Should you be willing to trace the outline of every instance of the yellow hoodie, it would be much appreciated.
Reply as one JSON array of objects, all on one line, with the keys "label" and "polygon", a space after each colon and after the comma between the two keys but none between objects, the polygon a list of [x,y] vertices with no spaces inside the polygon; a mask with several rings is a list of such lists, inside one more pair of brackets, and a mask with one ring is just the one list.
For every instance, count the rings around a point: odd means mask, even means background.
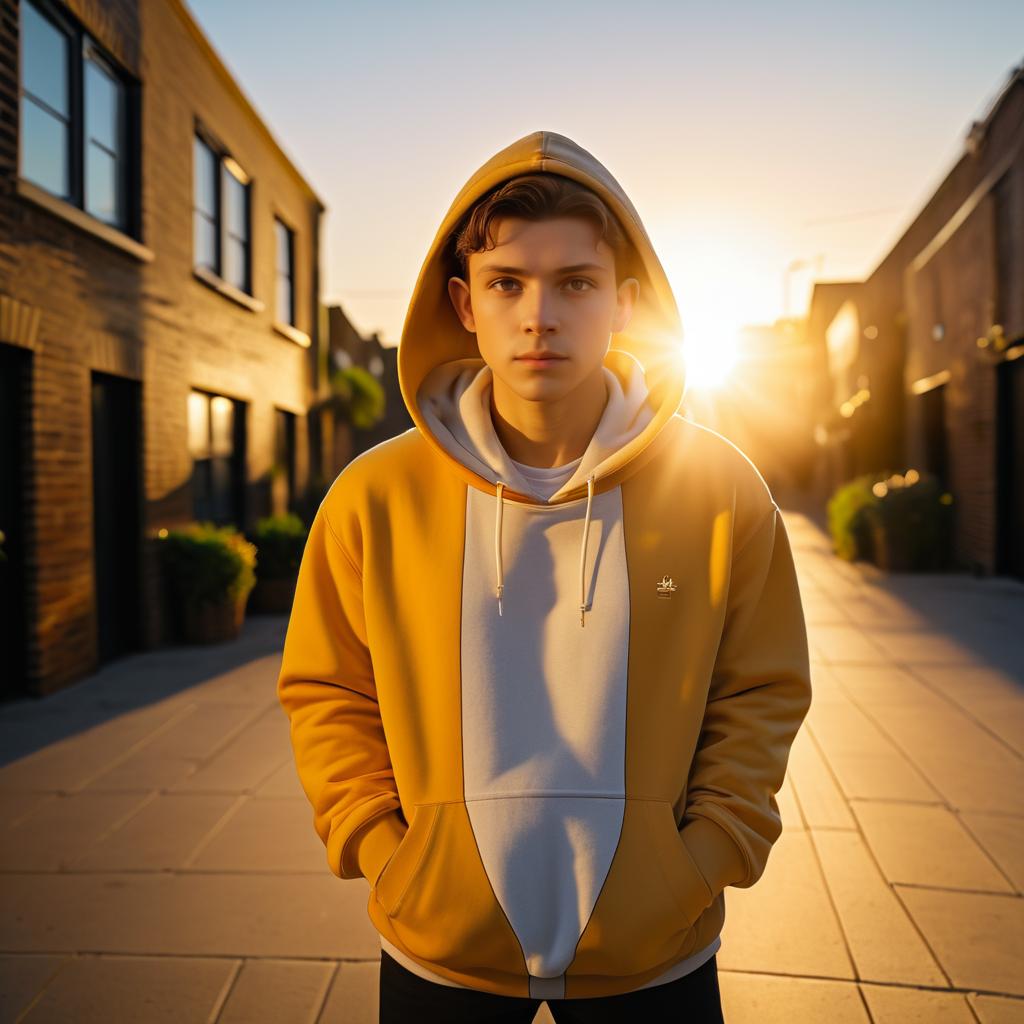
[{"label": "yellow hoodie", "polygon": [[[812,700],[806,630],[787,531],[765,481],[742,452],[722,436],[678,415],[685,384],[678,311],[667,279],[633,205],[607,169],[567,137],[539,130],[487,160],[456,196],[425,259],[407,314],[397,359],[401,390],[415,427],[357,456],[337,477],[314,518],[302,561],[278,681],[278,697],[290,720],[296,766],[333,873],[370,881],[368,913],[385,949],[427,978],[497,994],[544,999],[607,996],[661,983],[696,967],[719,948],[726,886],[749,887],[759,879],[782,826],[776,801],[792,743]],[[589,446],[569,479],[546,500],[498,442],[488,409],[492,375],[448,300],[445,250],[450,234],[476,200],[505,179],[539,170],[558,173],[589,185],[618,216],[630,240],[627,273],[640,281],[639,301],[627,332],[615,335],[604,363],[609,400]]]}]

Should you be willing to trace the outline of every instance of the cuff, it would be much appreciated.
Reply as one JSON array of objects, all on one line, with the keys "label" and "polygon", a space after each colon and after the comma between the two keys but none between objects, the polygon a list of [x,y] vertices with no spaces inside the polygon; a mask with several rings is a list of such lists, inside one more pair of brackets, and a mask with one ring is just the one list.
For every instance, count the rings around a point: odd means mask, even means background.
[{"label": "cuff", "polygon": [[360,873],[374,886],[384,867],[403,839],[408,829],[402,820],[400,810],[394,809],[384,814],[373,818],[350,838],[350,843],[354,845],[356,859]]}]

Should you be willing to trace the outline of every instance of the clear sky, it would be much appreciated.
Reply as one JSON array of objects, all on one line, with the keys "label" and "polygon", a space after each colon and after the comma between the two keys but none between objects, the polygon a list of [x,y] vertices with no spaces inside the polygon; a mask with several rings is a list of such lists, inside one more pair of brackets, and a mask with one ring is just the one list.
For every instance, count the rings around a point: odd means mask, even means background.
[{"label": "clear sky", "polygon": [[790,274],[790,314],[806,311],[812,279],[861,279],[874,269],[957,159],[971,120],[982,116],[1013,66],[1024,57],[1024,3],[1007,1],[705,3],[688,0],[554,0],[490,3],[479,0],[299,0],[188,0],[193,14],[276,138],[326,203],[322,298],[343,305],[358,329],[397,344],[412,287],[442,217],[460,187],[485,159],[515,139],[540,128],[565,134],[593,153],[620,181],[640,213],[676,292],[688,344],[705,344],[745,323],[769,323],[784,312],[784,270],[794,260],[808,261]]}]

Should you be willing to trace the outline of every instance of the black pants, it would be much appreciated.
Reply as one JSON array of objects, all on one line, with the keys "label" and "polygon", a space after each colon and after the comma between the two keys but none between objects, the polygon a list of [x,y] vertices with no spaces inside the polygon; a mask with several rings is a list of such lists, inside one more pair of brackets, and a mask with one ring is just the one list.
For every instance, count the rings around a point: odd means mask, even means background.
[{"label": "black pants", "polygon": [[[380,973],[380,1024],[530,1024],[544,1000],[500,995],[442,985],[419,977],[382,950]],[[674,981],[615,996],[545,1000],[556,1024],[608,1024],[637,1021],[652,1024],[675,1022],[682,1024],[724,1024],[718,982],[716,957],[712,956],[700,968]]]}]

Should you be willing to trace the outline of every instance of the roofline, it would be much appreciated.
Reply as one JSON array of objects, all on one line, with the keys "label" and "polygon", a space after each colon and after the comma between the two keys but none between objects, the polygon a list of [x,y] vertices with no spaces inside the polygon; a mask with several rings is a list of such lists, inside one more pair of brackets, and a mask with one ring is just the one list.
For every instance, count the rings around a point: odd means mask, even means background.
[{"label": "roofline", "polygon": [[248,113],[266,140],[283,161],[321,212],[326,211],[326,206],[300,171],[278,142],[257,110],[210,42],[187,6],[184,0],[170,0],[170,5],[180,18],[227,89]]},{"label": "roofline", "polygon": [[986,112],[981,118],[972,122],[966,134],[965,147],[968,151],[986,135],[991,122],[1003,104],[1009,92],[1018,80],[1024,79],[1024,59],[1009,71],[1002,86],[992,99]]},{"label": "roofline", "polygon": [[[964,134],[961,150],[910,216],[904,220],[901,230],[887,250],[864,278],[865,284],[875,276],[923,215],[938,194],[964,161],[976,155],[989,130],[992,121],[1004,103],[1008,94],[1018,82],[1024,81],[1024,59],[1011,68],[989,104],[986,112],[981,119],[973,119]],[[1021,149],[1018,143],[1011,152],[1011,158]],[[907,260],[908,266],[916,256]],[[977,192],[976,186],[971,195]]]}]

